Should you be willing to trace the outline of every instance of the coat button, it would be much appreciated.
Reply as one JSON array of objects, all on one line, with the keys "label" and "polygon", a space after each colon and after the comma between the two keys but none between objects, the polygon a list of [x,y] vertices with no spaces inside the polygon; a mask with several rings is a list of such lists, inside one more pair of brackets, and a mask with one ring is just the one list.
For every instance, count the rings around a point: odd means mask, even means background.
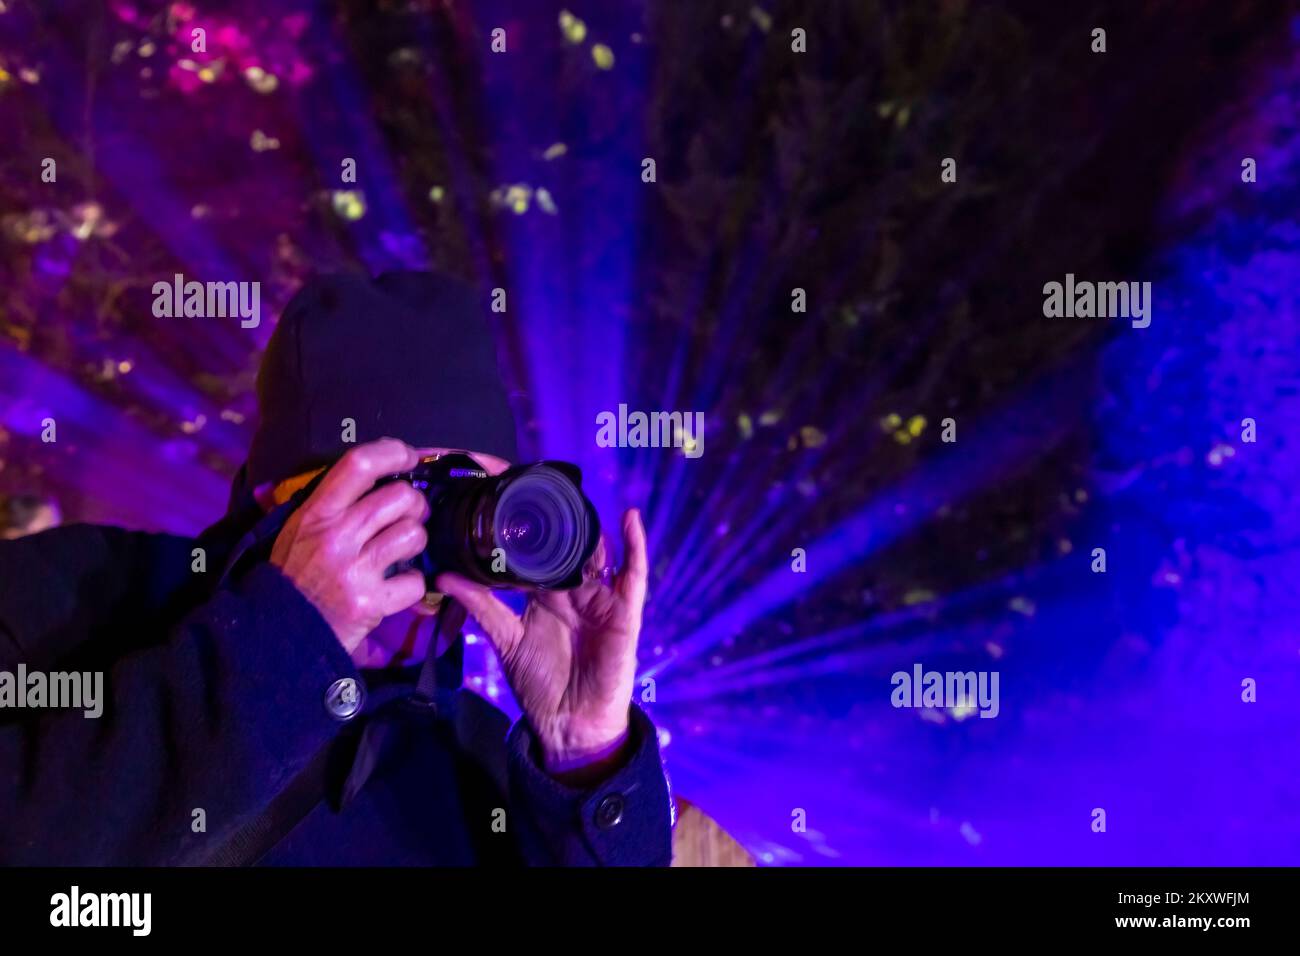
[{"label": "coat button", "polygon": [[340,720],[348,720],[362,710],[364,699],[363,689],[354,678],[344,678],[334,681],[325,694],[325,706],[330,715]]},{"label": "coat button", "polygon": [[610,830],[622,821],[625,804],[624,797],[618,793],[611,793],[603,798],[598,806],[595,817],[595,821],[598,827],[603,830]]}]

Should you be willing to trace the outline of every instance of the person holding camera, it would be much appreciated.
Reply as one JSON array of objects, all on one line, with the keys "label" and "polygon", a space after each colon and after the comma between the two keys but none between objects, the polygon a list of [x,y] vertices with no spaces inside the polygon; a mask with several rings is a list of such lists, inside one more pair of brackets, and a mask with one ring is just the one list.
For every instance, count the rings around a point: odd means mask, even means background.
[{"label": "person holding camera", "polygon": [[[388,273],[373,280],[339,275],[312,280],[290,302],[267,347],[258,378],[259,425],[224,518],[196,539],[77,524],[0,545],[0,669],[103,668],[108,701],[98,722],[73,712],[0,713],[0,863],[28,865],[669,865],[671,858],[671,803],[652,722],[631,700],[648,572],[645,528],[636,509],[622,519],[623,569],[607,569],[606,547],[566,466],[516,466],[515,431],[490,336],[472,288],[432,273]],[[462,624],[472,614],[497,652],[524,717],[514,724],[481,697],[461,688]],[[492,593],[498,583],[530,590],[522,616]]]}]

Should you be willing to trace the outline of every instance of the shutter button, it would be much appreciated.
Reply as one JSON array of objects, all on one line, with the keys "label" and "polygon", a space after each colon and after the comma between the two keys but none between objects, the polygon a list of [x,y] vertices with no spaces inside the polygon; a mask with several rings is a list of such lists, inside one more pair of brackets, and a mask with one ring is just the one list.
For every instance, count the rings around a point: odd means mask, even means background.
[{"label": "shutter button", "polygon": [[338,720],[349,720],[362,709],[364,697],[363,689],[354,678],[344,678],[334,681],[325,694],[325,705],[328,712]]},{"label": "shutter button", "polygon": [[617,793],[613,793],[604,797],[598,806],[595,817],[596,825],[603,830],[609,830],[618,825],[622,820],[625,803],[623,796]]}]

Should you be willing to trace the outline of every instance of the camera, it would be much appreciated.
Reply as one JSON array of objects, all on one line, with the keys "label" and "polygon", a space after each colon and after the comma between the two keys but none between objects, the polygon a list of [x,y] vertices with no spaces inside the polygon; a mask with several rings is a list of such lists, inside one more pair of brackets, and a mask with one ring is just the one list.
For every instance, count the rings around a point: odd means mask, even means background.
[{"label": "camera", "polygon": [[581,490],[581,470],[571,463],[551,460],[514,466],[493,477],[466,453],[452,453],[423,459],[415,469],[386,479],[407,481],[429,501],[428,543],[422,554],[389,573],[412,568],[422,571],[430,591],[438,574],[450,571],[488,586],[501,588],[565,590],[581,584],[584,565],[595,550],[601,533],[597,511]]}]

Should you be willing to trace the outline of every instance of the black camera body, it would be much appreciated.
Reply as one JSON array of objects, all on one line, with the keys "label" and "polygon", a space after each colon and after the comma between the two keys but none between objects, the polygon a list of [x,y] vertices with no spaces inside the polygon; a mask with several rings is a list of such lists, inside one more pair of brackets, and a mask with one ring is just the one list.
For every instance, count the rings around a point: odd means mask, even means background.
[{"label": "black camera body", "polygon": [[422,571],[431,592],[437,574],[450,571],[493,588],[564,590],[575,587],[583,580],[584,567],[599,543],[600,527],[597,511],[581,490],[582,473],[576,465],[556,460],[514,466],[496,476],[490,475],[466,453],[451,453],[423,459],[415,469],[384,480],[405,480],[424,495],[430,506],[427,547],[406,566]]}]

